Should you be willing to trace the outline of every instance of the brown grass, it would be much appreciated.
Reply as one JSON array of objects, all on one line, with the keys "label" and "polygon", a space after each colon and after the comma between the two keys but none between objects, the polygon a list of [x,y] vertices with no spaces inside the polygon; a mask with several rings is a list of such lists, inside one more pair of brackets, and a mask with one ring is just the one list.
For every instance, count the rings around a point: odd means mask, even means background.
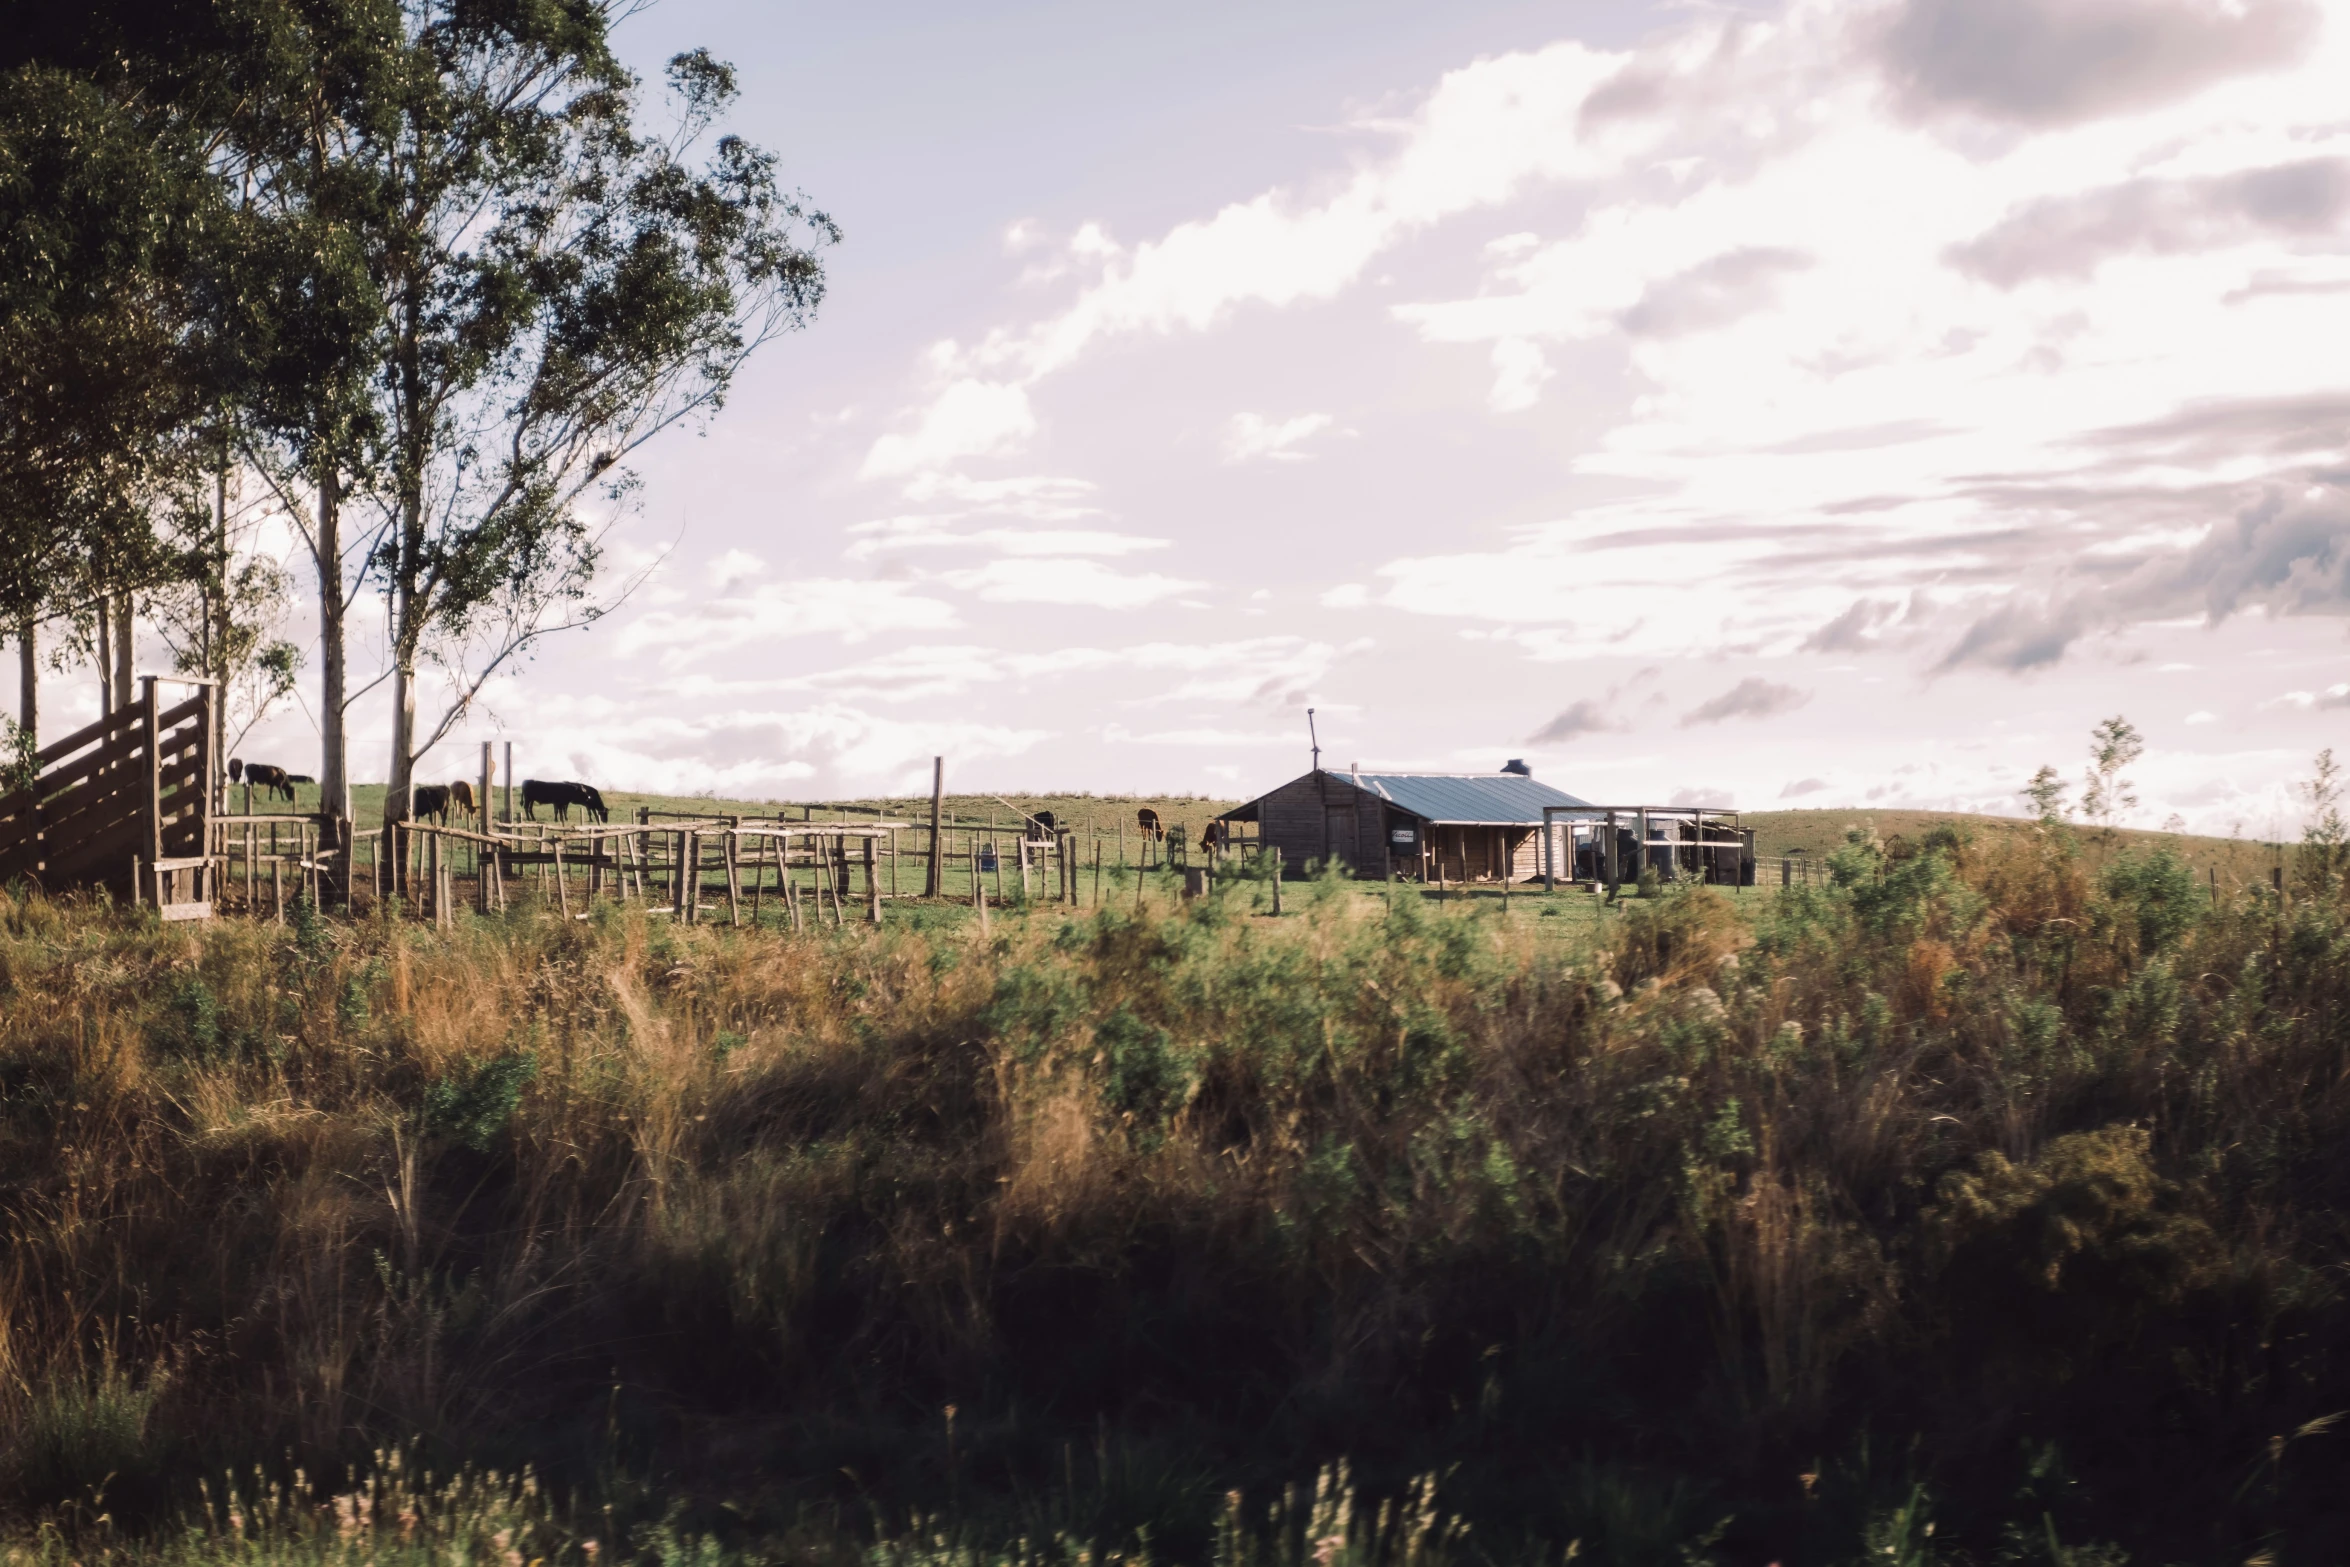
[{"label": "brown grass", "polygon": [[1634,902],[1563,942],[1538,915],[1301,886],[1277,923],[1249,883],[1181,911],[1028,915],[807,934],[691,929],[608,908],[583,924],[530,909],[446,931],[393,923],[178,926],[37,898],[0,902],[0,1491],[22,1514],[105,1503],[122,1519],[165,1517],[201,1476],[295,1452],[322,1473],[396,1443],[546,1473],[609,1498],[639,1484],[771,1530],[944,1508],[1031,1529],[1038,1495],[1112,1533],[1141,1522],[1207,1550],[1228,1486],[1256,1495],[1351,1453],[1374,1501],[1416,1475],[1453,1469],[1446,1506],[1532,1539],[1694,1537],[1733,1515],[1722,1549],[1782,1550],[1938,1493],[1986,1551],[2042,1447],[2098,1479],[2055,1506],[2066,1529],[2128,1541],[2199,1529],[2222,1552],[2278,1529],[2325,1541],[2323,1487],[2270,1454],[2270,1439],[2350,1402],[2337,1292],[2350,1190],[2350,939],[2336,901],[2220,900],[2169,860],[2091,861],[2062,835],[1945,836],[1841,851],[1836,885],[1746,904],[1701,888]]}]

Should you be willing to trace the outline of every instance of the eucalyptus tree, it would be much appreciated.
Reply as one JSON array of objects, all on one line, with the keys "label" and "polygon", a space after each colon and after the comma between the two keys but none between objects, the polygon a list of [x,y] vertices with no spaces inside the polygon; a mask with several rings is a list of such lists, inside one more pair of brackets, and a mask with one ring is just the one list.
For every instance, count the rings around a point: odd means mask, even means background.
[{"label": "eucalyptus tree", "polygon": [[106,671],[110,695],[126,669],[130,595],[179,575],[185,564],[153,524],[187,486],[206,385],[198,259],[219,210],[203,144],[184,121],[140,112],[127,78],[68,68],[20,52],[0,55],[0,622],[18,641],[24,736],[37,728],[37,627],[58,620],[99,648],[113,643],[124,655]]},{"label": "eucalyptus tree", "polygon": [[[737,90],[733,70],[701,51],[676,55],[665,73],[671,112],[657,134],[639,129],[644,87],[611,51],[610,26],[632,7],[581,0],[514,6],[473,0],[312,0],[312,16],[280,37],[278,55],[311,62],[244,134],[256,152],[239,319],[254,426],[294,460],[277,468],[308,534],[320,581],[323,721],[338,730],[344,706],[342,619],[360,591],[381,595],[392,714],[386,820],[405,816],[415,763],[463,719],[491,676],[550,633],[593,621],[608,605],[595,596],[604,532],[635,493],[628,458],[660,433],[712,415],[749,353],[809,320],[824,292],[821,250],[839,238],[830,219],[781,187],[772,156],[714,129]],[[420,676],[430,666],[446,681],[439,712],[419,717]],[[332,804],[348,768],[332,729],[322,772]]]}]

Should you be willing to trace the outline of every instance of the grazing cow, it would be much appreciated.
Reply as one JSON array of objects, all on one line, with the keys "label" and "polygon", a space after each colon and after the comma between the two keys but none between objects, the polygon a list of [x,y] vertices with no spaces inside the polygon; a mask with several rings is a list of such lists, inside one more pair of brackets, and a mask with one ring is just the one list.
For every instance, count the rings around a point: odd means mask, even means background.
[{"label": "grazing cow", "polygon": [[608,809],[599,791],[592,786],[577,782],[526,780],[521,784],[526,815],[535,820],[535,805],[544,804],[553,806],[557,822],[567,821],[570,807],[579,805],[591,819],[601,823],[609,820]]},{"label": "grazing cow", "polygon": [[1056,818],[1050,810],[1040,810],[1029,816],[1026,835],[1032,842],[1051,842],[1055,836]]},{"label": "grazing cow", "polygon": [[447,786],[421,785],[414,788],[412,798],[412,819],[421,820],[429,817],[445,825],[451,792]]},{"label": "grazing cow", "polygon": [[481,806],[471,782],[461,779],[447,785],[450,803],[464,812],[476,816],[480,814]]},{"label": "grazing cow", "polygon": [[1156,810],[1147,807],[1138,809],[1137,814],[1138,827],[1144,836],[1153,841],[1163,841],[1164,829]]},{"label": "grazing cow", "polygon": [[227,776],[230,783],[234,784],[240,781],[244,765],[240,759],[231,758],[227,765]]},{"label": "grazing cow", "polygon": [[1199,841],[1199,849],[1212,853],[1219,847],[1218,830],[1219,824],[1212,821],[1203,826]]},{"label": "grazing cow", "polygon": [[297,780],[282,768],[273,764],[256,763],[240,765],[232,759],[231,780],[238,778],[240,770],[244,782],[261,788],[266,795],[273,793],[290,803],[294,798],[293,785]]}]

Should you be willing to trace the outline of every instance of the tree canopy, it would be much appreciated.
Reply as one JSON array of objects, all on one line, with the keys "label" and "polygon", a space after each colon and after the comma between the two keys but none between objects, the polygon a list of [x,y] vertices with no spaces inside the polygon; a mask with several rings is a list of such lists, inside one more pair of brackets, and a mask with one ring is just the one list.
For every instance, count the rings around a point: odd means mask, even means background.
[{"label": "tree canopy", "polygon": [[[633,496],[630,455],[661,432],[714,414],[748,354],[810,319],[825,291],[822,251],[840,237],[831,219],[782,186],[773,156],[716,128],[739,89],[732,69],[700,49],[676,54],[663,75],[666,115],[612,50],[611,28],[642,7],[629,0],[95,0],[81,7],[29,7],[0,57],[13,88],[0,130],[0,255],[8,330],[0,339],[12,488],[0,494],[15,569],[0,587],[0,611],[33,601],[98,540],[153,537],[157,477],[200,436],[261,474],[304,534],[317,575],[326,778],[343,779],[344,614],[361,593],[381,594],[389,627],[381,677],[393,682],[392,811],[403,813],[411,766],[468,711],[488,677],[549,631],[594,620],[602,537]],[[443,672],[448,701],[429,723],[415,716],[420,668]],[[203,564],[225,602],[226,563]]]}]

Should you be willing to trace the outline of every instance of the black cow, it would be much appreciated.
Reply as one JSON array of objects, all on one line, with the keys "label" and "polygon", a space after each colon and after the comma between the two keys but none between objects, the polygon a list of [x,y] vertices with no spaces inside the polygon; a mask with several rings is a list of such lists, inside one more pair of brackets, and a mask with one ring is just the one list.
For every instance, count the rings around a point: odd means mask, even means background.
[{"label": "black cow", "polygon": [[422,785],[414,787],[412,799],[412,818],[420,820],[430,817],[445,825],[450,799],[449,787],[434,785]]},{"label": "black cow", "polygon": [[535,819],[535,805],[546,804],[553,807],[557,822],[567,821],[570,807],[579,805],[593,821],[604,822],[609,820],[608,809],[599,791],[592,786],[579,782],[526,780],[521,785],[526,816]]},{"label": "black cow", "polygon": [[1029,816],[1026,835],[1033,842],[1052,842],[1055,836],[1056,818],[1050,810],[1040,810]]},{"label": "black cow", "polygon": [[237,781],[241,775],[243,781],[261,788],[266,794],[274,793],[289,803],[295,799],[293,784],[300,782],[310,782],[307,778],[290,775],[280,766],[261,763],[244,764],[237,759],[231,759],[229,774],[232,782]]},{"label": "black cow", "polygon": [[1145,807],[1137,810],[1137,826],[1145,837],[1154,841],[1164,840],[1164,829],[1160,818],[1154,809]]}]

